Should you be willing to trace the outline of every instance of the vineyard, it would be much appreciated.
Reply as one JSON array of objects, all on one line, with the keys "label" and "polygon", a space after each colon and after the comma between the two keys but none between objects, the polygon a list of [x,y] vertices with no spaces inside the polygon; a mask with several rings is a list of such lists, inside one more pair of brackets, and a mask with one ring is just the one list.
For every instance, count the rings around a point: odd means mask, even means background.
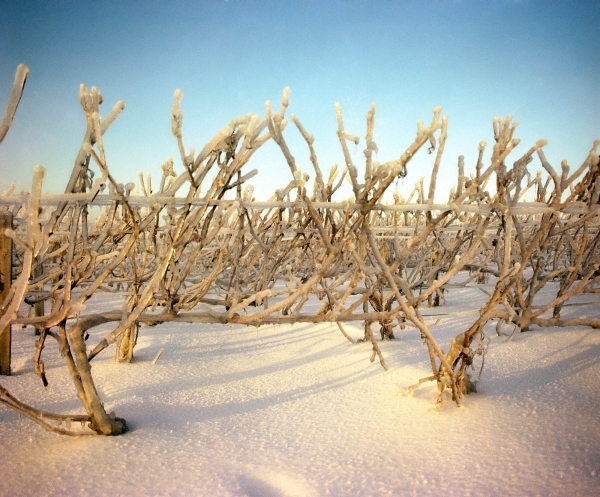
[{"label": "vineyard", "polygon": [[[2,301],[0,305],[0,364],[2,374],[10,374],[10,335],[20,326],[34,326],[38,335],[31,349],[36,373],[45,385],[44,352],[46,340],[56,340],[86,414],[77,415],[46,412],[21,402],[0,385],[0,402],[52,431],[69,435],[92,433],[117,436],[128,428],[124,420],[105,410],[90,368],[97,355],[113,353],[117,362],[132,362],[141,326],[173,322],[258,325],[335,322],[342,340],[356,341],[344,330],[345,323],[362,323],[365,341],[372,345],[371,359],[388,368],[378,342],[394,339],[395,330],[411,327],[422,337],[432,373],[407,387],[407,394],[425,382],[437,382],[439,406],[448,398],[460,406],[466,393],[475,391],[486,351],[483,327],[494,320],[497,335],[525,332],[532,327],[583,325],[600,329],[600,318],[563,317],[563,307],[578,294],[600,292],[599,174],[598,139],[584,162],[573,169],[564,161],[557,167],[546,160],[542,139],[520,155],[514,151],[519,144],[513,117],[494,118],[491,158],[484,160],[488,144],[479,142],[477,164],[467,166],[459,156],[455,183],[445,204],[433,203],[449,125],[439,106],[427,124],[418,121],[414,141],[394,159],[377,163],[375,137],[376,105],[367,110],[363,164],[355,164],[348,143],[361,144],[360,137],[345,130],[341,105],[336,104],[337,133],[345,164],[323,170],[315,153],[314,138],[293,113],[288,127],[289,88],[284,89],[278,110],[267,101],[264,117],[249,114],[234,118],[197,152],[183,143],[182,91],[175,91],[170,123],[181,157],[164,161],[159,182],[141,174],[130,183],[116,176],[107,160],[102,138],[126,106],[120,101],[102,119],[100,90],[81,85],[79,96],[86,123],[84,137],[64,194],[41,194],[45,170],[36,165],[30,192],[15,193],[14,186],[0,195],[2,267]],[[445,294],[451,287],[495,283],[471,323],[449,343],[440,343],[421,313],[424,308],[444,305]],[[250,164],[253,154],[271,139],[279,147],[289,167],[290,181],[265,201],[255,201],[250,180],[258,173]],[[406,198],[391,189],[398,177],[404,177],[416,153],[430,153],[434,159],[428,185],[421,179]],[[28,69],[19,65],[0,131],[0,142],[8,131],[23,91]],[[86,313],[86,302],[101,292],[123,295],[123,307],[99,314]],[[301,133],[313,169],[310,174],[301,170],[286,141],[287,133]],[[111,322],[112,328],[101,341],[90,343],[89,330]],[[352,199],[340,201],[338,193],[345,181],[352,188]],[[537,156],[544,172],[533,173],[527,168]],[[551,286],[556,289],[550,301],[537,298]]]}]

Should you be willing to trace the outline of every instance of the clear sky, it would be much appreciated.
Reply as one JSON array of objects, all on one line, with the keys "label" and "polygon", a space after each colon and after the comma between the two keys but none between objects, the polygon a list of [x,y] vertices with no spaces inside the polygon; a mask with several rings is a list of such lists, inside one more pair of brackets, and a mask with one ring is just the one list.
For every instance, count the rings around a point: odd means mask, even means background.
[{"label": "clear sky", "polygon": [[[509,164],[541,137],[548,139],[547,157],[557,169],[565,158],[574,169],[585,159],[594,139],[600,138],[600,1],[556,1],[514,0],[474,1],[239,1],[47,1],[37,2],[0,0],[0,107],[4,110],[17,64],[24,63],[31,69],[14,123],[0,148],[0,190],[14,182],[28,191],[35,163],[48,169],[44,190],[55,193],[63,192],[85,131],[85,119],[78,100],[79,83],[98,86],[104,96],[103,115],[120,99],[128,106],[104,137],[109,168],[120,182],[136,181],[138,171],[151,172],[157,185],[161,162],[174,156],[176,172],[182,170],[169,118],[174,89],[183,89],[184,143],[198,150],[233,117],[250,112],[264,116],[264,102],[271,99],[278,107],[283,87],[291,86],[289,113],[295,113],[314,136],[321,167],[327,175],[330,164],[344,162],[337,138],[334,104],[341,102],[347,131],[361,137],[361,144],[350,149],[362,170],[366,115],[372,101],[378,103],[374,132],[381,162],[398,157],[415,136],[417,119],[430,121],[432,108],[439,105],[449,117],[449,134],[439,179],[437,201],[445,201],[450,183],[455,183],[457,155],[465,155],[467,173],[474,171],[479,140],[488,141],[488,159],[493,141],[491,118],[511,114],[521,122],[516,134],[522,141]],[[257,199],[263,199],[292,179],[280,151],[271,143],[253,157],[249,166],[260,171],[252,181]],[[409,175],[397,187],[407,195],[420,175],[429,180],[432,158],[423,149],[409,165]],[[292,124],[285,132],[300,167],[314,178],[307,151]],[[537,161],[528,166],[533,174],[539,167]]]}]

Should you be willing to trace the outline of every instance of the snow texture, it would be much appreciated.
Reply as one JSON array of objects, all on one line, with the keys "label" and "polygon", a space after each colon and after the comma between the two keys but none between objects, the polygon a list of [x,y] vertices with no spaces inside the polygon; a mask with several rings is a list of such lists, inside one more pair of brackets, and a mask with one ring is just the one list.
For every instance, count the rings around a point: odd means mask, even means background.
[{"label": "snow texture", "polygon": [[[349,344],[334,324],[258,327],[174,324],[142,328],[133,364],[115,364],[110,349],[92,362],[96,384],[108,411],[126,419],[131,430],[120,437],[85,436],[74,438],[56,435],[0,406],[1,469],[0,495],[166,495],[241,496],[253,497],[386,495],[515,496],[544,495],[592,496],[600,494],[600,433],[597,410],[600,405],[600,332],[585,327],[538,329],[512,336],[496,337],[494,322],[486,328],[490,346],[478,394],[468,396],[462,409],[448,401],[442,409],[433,409],[437,391],[434,383],[425,383],[408,398],[399,392],[430,373],[425,347],[416,329],[394,330],[398,340],[379,343],[390,370],[369,362],[371,347],[368,343]],[[69,375],[51,339],[43,352],[49,385],[46,389],[33,373],[34,336],[31,329],[13,331],[13,376],[1,378],[8,390],[25,402],[50,411],[81,413]],[[446,307],[424,310],[434,334],[447,349],[450,339],[468,326],[487,297],[475,287],[449,290]],[[100,312],[120,308],[118,297],[101,295],[90,301],[85,312]],[[596,304],[569,307],[574,314],[600,314],[596,295],[584,295],[579,298]],[[107,332],[107,328],[94,329],[88,343],[94,345]],[[355,339],[363,335],[359,326],[344,326]],[[160,348],[165,350],[155,364],[151,364]]]}]

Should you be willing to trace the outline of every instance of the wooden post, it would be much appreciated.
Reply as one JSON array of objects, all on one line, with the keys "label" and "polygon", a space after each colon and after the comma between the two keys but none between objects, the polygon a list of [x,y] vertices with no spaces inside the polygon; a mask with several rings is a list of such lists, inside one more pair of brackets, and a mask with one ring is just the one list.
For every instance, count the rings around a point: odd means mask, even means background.
[{"label": "wooden post", "polygon": [[[12,282],[12,240],[3,234],[6,228],[12,228],[12,214],[7,211],[0,211],[0,302],[2,302],[8,293]],[[11,326],[9,323],[4,330],[0,330],[0,375],[10,375],[11,369]]]}]

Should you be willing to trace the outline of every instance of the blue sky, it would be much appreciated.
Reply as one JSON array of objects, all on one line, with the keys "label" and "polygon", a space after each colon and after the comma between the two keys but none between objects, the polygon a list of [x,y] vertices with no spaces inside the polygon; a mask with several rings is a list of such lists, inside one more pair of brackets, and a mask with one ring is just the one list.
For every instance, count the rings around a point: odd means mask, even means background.
[{"label": "blue sky", "polygon": [[[417,119],[430,121],[432,108],[439,105],[449,117],[449,132],[435,200],[445,201],[450,184],[455,183],[457,155],[464,154],[467,173],[474,170],[479,140],[486,139],[491,155],[492,117],[511,114],[521,122],[516,134],[522,141],[509,164],[541,137],[549,140],[545,155],[557,169],[565,158],[573,168],[581,164],[596,138],[600,138],[600,1],[592,1],[270,1],[242,1],[158,2],[154,1],[38,2],[0,0],[0,105],[3,111],[17,64],[26,63],[31,70],[13,126],[0,147],[0,190],[13,182],[29,190],[34,164],[42,164],[48,171],[44,189],[55,194],[64,190],[85,130],[85,119],[78,100],[79,83],[98,86],[104,96],[103,115],[120,99],[128,105],[104,137],[109,168],[120,182],[136,181],[138,171],[151,172],[157,184],[162,161],[174,156],[176,171],[182,170],[169,118],[175,88],[183,89],[183,130],[186,147],[200,148],[234,116],[251,112],[263,116],[266,99],[278,104],[284,87],[291,86],[290,109],[316,137],[315,146],[322,169],[327,172],[332,163],[344,163],[336,135],[335,102],[342,104],[347,131],[361,136],[361,144],[350,149],[362,170],[366,114],[372,102],[378,102],[374,133],[381,162],[398,157],[415,136]],[[260,171],[253,181],[256,197],[263,199],[292,179],[281,152],[271,143],[253,157],[249,166]],[[420,175],[429,180],[432,158],[423,149],[409,165],[409,174],[397,187],[407,195]],[[313,177],[307,150],[293,125],[285,133],[299,166]],[[537,161],[528,166],[533,174],[539,167]]]}]

